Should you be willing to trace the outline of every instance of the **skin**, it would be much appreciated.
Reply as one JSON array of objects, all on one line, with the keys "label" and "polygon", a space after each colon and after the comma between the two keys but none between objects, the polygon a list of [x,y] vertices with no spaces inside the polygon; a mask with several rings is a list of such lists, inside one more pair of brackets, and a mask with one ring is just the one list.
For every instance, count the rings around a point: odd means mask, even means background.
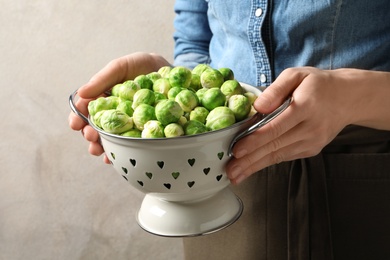
[{"label": "skin", "polygon": [[[270,113],[283,103],[288,96],[293,96],[293,103],[279,116],[268,124],[236,143],[233,149],[234,156],[226,166],[226,174],[233,184],[238,184],[254,173],[268,166],[282,162],[317,155],[327,144],[331,142],[344,127],[351,124],[383,130],[390,130],[390,73],[353,69],[322,70],[311,67],[285,69],[272,84],[258,97],[254,104],[255,109],[261,113]],[[140,53],[135,53],[112,61],[98,73],[86,84],[78,90],[79,99],[76,105],[81,112],[87,115],[87,105],[90,100],[99,96],[114,85],[128,79],[132,79],[137,75],[149,73],[169,64],[163,57],[154,54]],[[69,124],[72,129],[77,131],[81,130],[86,140],[90,142],[89,153],[98,156],[105,153],[98,140],[99,135],[93,128],[87,125],[78,117],[72,113],[69,116]],[[109,163],[108,159],[104,155],[104,162]]]}]

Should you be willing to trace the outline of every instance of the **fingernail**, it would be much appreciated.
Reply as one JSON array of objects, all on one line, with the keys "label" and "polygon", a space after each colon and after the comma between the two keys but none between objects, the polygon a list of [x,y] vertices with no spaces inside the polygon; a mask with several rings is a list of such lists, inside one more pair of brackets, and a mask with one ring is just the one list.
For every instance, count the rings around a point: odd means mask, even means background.
[{"label": "fingernail", "polygon": [[231,179],[235,179],[241,174],[242,170],[243,169],[239,166],[237,165],[233,167],[231,173],[229,177]]},{"label": "fingernail", "polygon": [[238,185],[239,184],[246,179],[246,176],[244,175],[239,175],[235,180],[234,178],[234,183]]}]

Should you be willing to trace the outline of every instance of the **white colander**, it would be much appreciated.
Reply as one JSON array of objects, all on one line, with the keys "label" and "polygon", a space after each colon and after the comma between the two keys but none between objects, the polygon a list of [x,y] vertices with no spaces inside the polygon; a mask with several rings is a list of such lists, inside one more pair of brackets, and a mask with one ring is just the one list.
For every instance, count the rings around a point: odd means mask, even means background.
[{"label": "white colander", "polygon": [[[287,107],[289,102],[285,104],[271,115],[265,117],[259,114],[247,119],[227,128],[197,135],[171,138],[158,138],[151,139],[124,137],[107,133],[94,126],[92,122],[79,112],[73,103],[77,91],[70,96],[70,105],[73,111],[81,117],[99,132],[100,138],[106,154],[117,172],[133,187],[146,194],[137,215],[138,224],[145,230],[156,235],[175,237],[196,236],[214,232],[228,226],[236,221],[241,215],[243,208],[242,202],[228,187],[230,183],[225,174],[225,166],[231,155],[231,149],[235,141],[265,124]],[[258,95],[262,92],[256,88],[242,84],[245,89]]]}]

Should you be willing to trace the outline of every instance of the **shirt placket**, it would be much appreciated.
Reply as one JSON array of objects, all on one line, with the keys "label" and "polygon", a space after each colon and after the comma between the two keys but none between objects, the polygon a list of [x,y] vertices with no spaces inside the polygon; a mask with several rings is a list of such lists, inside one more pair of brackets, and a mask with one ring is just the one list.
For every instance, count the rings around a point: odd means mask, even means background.
[{"label": "shirt placket", "polygon": [[262,38],[262,28],[266,16],[267,8],[268,1],[264,0],[255,0],[252,2],[251,15],[248,27],[248,34],[249,38],[252,48],[256,65],[257,72],[256,77],[256,81],[258,86],[267,86],[271,83],[272,75],[271,68],[267,53],[265,44]]}]

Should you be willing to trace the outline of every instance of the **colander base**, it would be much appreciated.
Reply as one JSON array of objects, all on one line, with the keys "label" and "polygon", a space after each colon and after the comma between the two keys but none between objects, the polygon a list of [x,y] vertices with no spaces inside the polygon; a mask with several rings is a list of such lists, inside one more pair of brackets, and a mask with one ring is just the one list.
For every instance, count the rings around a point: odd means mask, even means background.
[{"label": "colander base", "polygon": [[145,195],[142,203],[140,209],[137,214],[137,221],[140,227],[151,234],[168,237],[188,237],[205,235],[219,231],[229,226],[239,219],[243,210],[243,202],[227,187],[214,195],[194,202],[175,202],[167,201],[150,194]]}]

